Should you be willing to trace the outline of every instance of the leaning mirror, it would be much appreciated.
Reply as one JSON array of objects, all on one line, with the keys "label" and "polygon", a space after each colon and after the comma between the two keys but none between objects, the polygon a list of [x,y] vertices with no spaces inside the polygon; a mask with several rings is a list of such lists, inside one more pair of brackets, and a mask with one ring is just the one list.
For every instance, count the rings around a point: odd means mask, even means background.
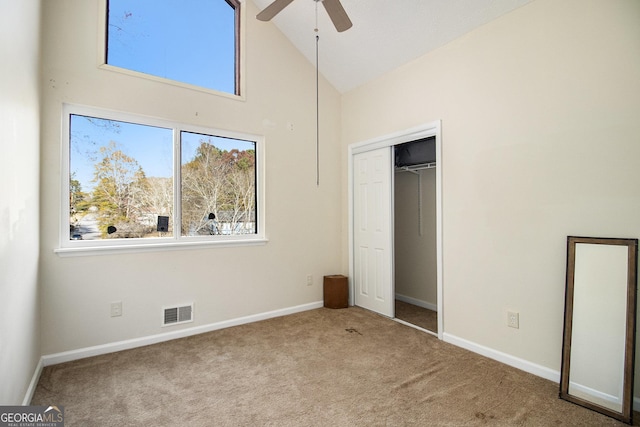
[{"label": "leaning mirror", "polygon": [[596,238],[569,236],[567,242],[567,261],[564,328],[560,391],[560,398],[586,407],[630,424],[632,420],[635,341],[637,270],[637,239]]}]

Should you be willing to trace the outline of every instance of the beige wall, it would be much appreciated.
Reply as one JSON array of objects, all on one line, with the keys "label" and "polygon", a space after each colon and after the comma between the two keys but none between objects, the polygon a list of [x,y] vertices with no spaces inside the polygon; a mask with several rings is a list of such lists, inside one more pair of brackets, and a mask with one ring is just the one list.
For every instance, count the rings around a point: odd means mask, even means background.
[{"label": "beige wall", "polygon": [[0,298],[2,307],[0,314],[0,405],[21,405],[40,357],[40,340],[38,290],[39,200],[39,103],[38,86],[39,64],[39,24],[40,2],[36,0],[15,1],[0,0],[0,107],[0,127],[2,134],[0,141],[0,260]]},{"label": "beige wall", "polygon": [[[0,404],[16,404],[23,398],[39,354],[49,354],[160,333],[160,306],[191,301],[196,302],[195,322],[187,328],[322,300],[321,275],[348,272],[346,146],[441,118],[443,131],[444,329],[450,334],[555,370],[559,370],[567,235],[636,237],[640,235],[637,158],[640,153],[640,53],[640,3],[635,0],[538,0],[341,97],[322,80],[321,186],[315,186],[314,69],[272,25],[246,19],[246,100],[236,100],[98,69],[99,0],[60,0],[43,2],[42,117],[38,117],[38,1],[0,2],[2,60],[14,66],[1,68],[2,128],[6,130],[0,162],[2,181],[0,249],[0,290],[5,306],[0,324]],[[56,256],[61,208],[60,145],[61,106],[64,101],[243,132],[266,135],[266,197],[268,245],[262,246],[64,258]],[[506,310],[520,311],[519,330],[506,327]],[[109,318],[109,303],[123,300],[123,317]],[[41,122],[41,189],[38,183],[38,143]],[[38,274],[42,290],[41,333],[38,316]],[[249,18],[258,13],[251,1],[246,3]],[[314,274],[314,286],[306,287],[306,274]],[[37,267],[40,240],[40,273]]]},{"label": "beige wall", "polygon": [[[343,96],[343,168],[346,172],[346,145],[442,119],[443,235],[444,332],[553,370],[560,370],[567,235],[640,237],[640,198],[638,193],[640,144],[640,2],[633,0],[537,0],[484,26],[459,39]],[[506,310],[520,312],[520,330],[506,327]],[[346,219],[346,189],[343,196]]]},{"label": "beige wall", "polygon": [[426,169],[419,172],[397,172],[394,176],[394,262],[395,294],[415,299],[432,307],[437,306],[437,275],[436,252],[436,169]]},{"label": "beige wall", "polygon": [[[315,70],[273,25],[251,19],[258,12],[252,2],[244,2],[247,8],[244,80],[246,100],[239,100],[178,87],[98,68],[99,49],[97,24],[101,18],[99,0],[58,0],[43,2],[44,48],[43,53],[42,214],[41,277],[43,292],[43,354],[50,354],[224,321],[322,300],[322,274],[342,274],[340,246],[341,226],[339,188],[341,182],[339,134],[340,116],[339,94],[322,80],[321,183],[316,187]],[[61,206],[60,145],[62,103],[73,103],[123,111],[204,126],[265,135],[266,157],[266,231],[269,242],[263,246],[218,248],[147,253],[61,258],[53,252],[58,245]],[[195,302],[195,323],[161,329],[161,306]],[[109,314],[110,301],[123,301],[123,317],[111,318]],[[306,286],[307,273],[314,276],[314,286]]]}]

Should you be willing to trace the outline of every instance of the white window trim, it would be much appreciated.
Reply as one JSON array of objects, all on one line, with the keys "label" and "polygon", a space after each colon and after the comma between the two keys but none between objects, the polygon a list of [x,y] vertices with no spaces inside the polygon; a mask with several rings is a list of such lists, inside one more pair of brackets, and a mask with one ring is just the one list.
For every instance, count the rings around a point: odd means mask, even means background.
[{"label": "white window trim", "polygon": [[97,67],[103,70],[167,84],[174,86],[220,96],[240,101],[246,101],[245,92],[245,44],[246,0],[237,0],[240,4],[240,28],[238,29],[239,45],[237,73],[239,95],[207,88],[170,79],[107,64],[106,51],[107,29],[107,0],[99,0],[98,35],[97,40],[98,44],[97,49]]},{"label": "white window trim", "polygon": [[[265,159],[264,136],[192,125],[150,117],[77,105],[63,104],[61,140],[61,207],[60,212],[59,247],[53,251],[60,256],[79,256],[105,254],[193,249],[213,247],[264,245],[268,242],[265,230]],[[179,139],[179,132],[184,131],[251,141],[256,143],[256,221],[257,233],[248,235],[218,236],[180,236],[180,230],[174,225],[174,236],[167,237],[94,240],[69,240],[70,213],[68,204],[70,167],[70,116],[74,114],[99,118],[174,129],[173,159],[174,173],[174,212],[180,212],[180,175],[181,167]],[[175,217],[171,220],[176,224]]]}]

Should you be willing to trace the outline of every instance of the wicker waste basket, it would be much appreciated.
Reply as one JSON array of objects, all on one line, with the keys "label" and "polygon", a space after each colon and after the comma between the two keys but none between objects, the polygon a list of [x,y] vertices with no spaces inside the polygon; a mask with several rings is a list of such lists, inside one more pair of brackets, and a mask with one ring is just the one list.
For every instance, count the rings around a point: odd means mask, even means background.
[{"label": "wicker waste basket", "polygon": [[348,280],[346,276],[340,275],[330,275],[324,276],[323,289],[324,307],[333,309],[346,308],[348,307]]}]

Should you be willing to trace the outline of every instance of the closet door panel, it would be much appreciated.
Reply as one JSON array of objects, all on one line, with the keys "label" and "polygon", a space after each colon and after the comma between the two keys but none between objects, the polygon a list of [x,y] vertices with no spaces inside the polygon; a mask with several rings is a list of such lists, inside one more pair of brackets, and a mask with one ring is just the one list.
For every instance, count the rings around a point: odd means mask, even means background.
[{"label": "closet door panel", "polygon": [[391,195],[392,177],[391,148],[386,147],[354,155],[354,179],[353,183],[354,195],[354,276],[355,290],[354,301],[356,305],[390,317],[394,315],[392,256],[393,249],[392,240],[392,199]]}]

